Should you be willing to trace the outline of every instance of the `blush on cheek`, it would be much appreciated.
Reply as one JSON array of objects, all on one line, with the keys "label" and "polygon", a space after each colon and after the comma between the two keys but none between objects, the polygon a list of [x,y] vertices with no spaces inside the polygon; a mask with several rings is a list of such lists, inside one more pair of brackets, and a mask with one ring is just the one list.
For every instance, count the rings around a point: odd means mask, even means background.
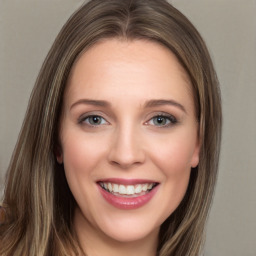
[{"label": "blush on cheek", "polygon": [[175,175],[178,172],[186,171],[191,169],[191,152],[187,150],[185,150],[180,146],[173,148],[172,148],[168,150],[162,150],[162,151],[158,153],[158,161],[159,165],[161,165],[163,170],[167,170],[168,171],[168,175],[173,174]]},{"label": "blush on cheek", "polygon": [[81,186],[81,189],[84,189],[82,184],[88,180],[92,178],[92,176],[97,174],[98,171],[102,169],[99,166],[104,158],[103,156],[105,151],[103,147],[99,147],[93,143],[88,139],[82,138],[78,136],[71,136],[70,138],[65,140],[63,154],[63,158],[64,167],[66,175],[68,182],[73,188]]}]

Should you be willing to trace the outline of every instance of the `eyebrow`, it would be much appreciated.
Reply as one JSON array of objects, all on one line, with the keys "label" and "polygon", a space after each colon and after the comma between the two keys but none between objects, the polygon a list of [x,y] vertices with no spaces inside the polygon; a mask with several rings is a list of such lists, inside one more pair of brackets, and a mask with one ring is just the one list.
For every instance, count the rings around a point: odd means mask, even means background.
[{"label": "eyebrow", "polygon": [[171,100],[160,99],[156,99],[158,100],[150,100],[146,102],[144,107],[147,108],[159,106],[165,105],[169,105],[177,107],[184,112],[187,113],[186,109],[185,108],[182,104],[179,103],[174,100],[170,99]]},{"label": "eyebrow", "polygon": [[[149,108],[166,105],[169,105],[177,107],[184,112],[187,113],[187,112],[184,106],[174,100],[170,99],[171,100],[159,99],[155,99],[157,100],[152,100],[146,101],[146,103],[144,105],[145,108]],[[77,105],[82,104],[105,107],[110,107],[111,105],[108,101],[102,100],[83,99],[80,99],[71,105],[70,109],[71,109]]]},{"label": "eyebrow", "polygon": [[108,107],[110,106],[110,103],[106,101],[102,100],[98,100],[86,99],[81,99],[77,101],[71,105],[70,109],[71,109],[75,106],[81,104],[91,105],[95,106]]}]

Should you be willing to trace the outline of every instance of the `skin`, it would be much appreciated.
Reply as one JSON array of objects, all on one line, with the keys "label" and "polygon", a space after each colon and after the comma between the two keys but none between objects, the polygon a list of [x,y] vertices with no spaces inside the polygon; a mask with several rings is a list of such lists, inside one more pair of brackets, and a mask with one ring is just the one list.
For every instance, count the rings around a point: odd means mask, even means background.
[{"label": "skin", "polygon": [[[61,152],[57,159],[59,163],[63,163],[68,183],[77,203],[74,222],[79,241],[87,254],[93,256],[104,255],[108,256],[123,255],[156,255],[157,243],[160,226],[177,207],[180,203],[186,191],[192,167],[196,167],[199,160],[198,124],[195,117],[195,110],[190,81],[186,73],[173,54],[166,48],[156,43],[142,40],[129,41],[114,39],[108,39],[95,45],[83,54],[74,65],[71,72],[64,97],[63,115],[61,122],[60,142]],[[152,199],[145,205],[137,209],[126,210],[117,208],[105,201],[99,191],[97,180],[109,178],[138,179],[148,179],[159,183],[157,191]],[[83,100],[106,101],[108,105],[94,105]],[[153,100],[172,100],[167,104],[146,104]],[[99,121],[96,125],[91,122],[90,115],[100,116]],[[159,125],[156,115],[165,115]]]}]

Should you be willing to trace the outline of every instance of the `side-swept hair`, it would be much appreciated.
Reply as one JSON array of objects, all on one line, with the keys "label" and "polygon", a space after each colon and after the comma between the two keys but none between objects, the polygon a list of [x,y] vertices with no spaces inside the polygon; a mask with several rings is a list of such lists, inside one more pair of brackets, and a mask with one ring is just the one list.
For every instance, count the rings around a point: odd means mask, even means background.
[{"label": "side-swept hair", "polygon": [[54,153],[58,141],[59,131],[59,120],[62,108],[63,95],[69,74],[73,64],[82,53],[101,40],[109,38],[119,38],[123,40],[149,40],[163,45],[173,52],[189,76],[193,89],[193,94],[199,126],[199,134],[201,142],[200,160],[199,165],[191,170],[191,176],[186,195],[176,210],[161,226],[159,237],[158,255],[197,256],[201,249],[204,236],[204,229],[215,186],[219,156],[221,133],[221,108],[219,86],[212,62],[204,42],[197,31],[187,18],[165,0],[93,0],[84,5],[71,16],[58,35],[43,64],[31,96],[22,128],[8,170],[3,205],[6,214],[5,220],[0,226],[0,255],[5,256],[50,256],[78,255],[80,248],[73,227],[73,217],[75,201],[68,187],[62,166],[57,164]]}]

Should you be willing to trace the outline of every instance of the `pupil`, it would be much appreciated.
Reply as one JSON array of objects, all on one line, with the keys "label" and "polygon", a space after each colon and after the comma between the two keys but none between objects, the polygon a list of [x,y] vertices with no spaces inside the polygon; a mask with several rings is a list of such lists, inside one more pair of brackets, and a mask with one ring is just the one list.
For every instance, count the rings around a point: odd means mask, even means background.
[{"label": "pupil", "polygon": [[162,124],[161,123],[163,122],[163,118],[159,117],[158,118],[158,123]]},{"label": "pupil", "polygon": [[156,121],[158,125],[159,124],[161,125],[165,124],[165,118],[163,117],[157,117]]},{"label": "pupil", "polygon": [[96,116],[93,116],[92,118],[92,122],[95,124],[99,124],[100,122],[100,118]]}]

